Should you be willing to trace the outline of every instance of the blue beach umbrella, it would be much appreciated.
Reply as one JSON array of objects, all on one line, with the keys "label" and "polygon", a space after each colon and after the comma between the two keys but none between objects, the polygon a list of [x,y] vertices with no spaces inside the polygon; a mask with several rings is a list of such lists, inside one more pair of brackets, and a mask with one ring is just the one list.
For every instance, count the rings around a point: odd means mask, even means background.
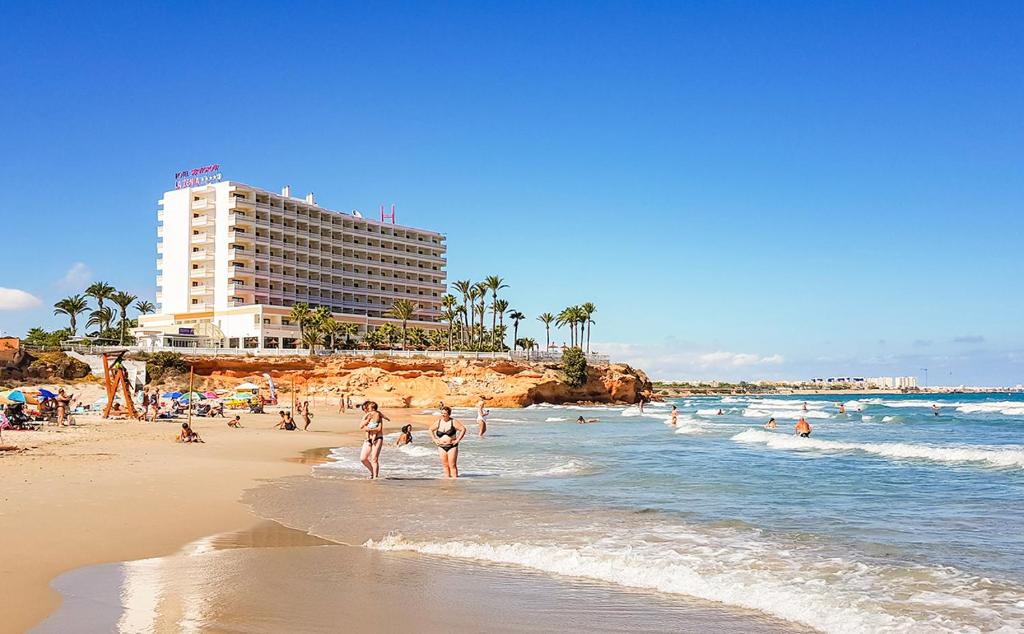
[{"label": "blue beach umbrella", "polygon": [[173,391],[175,392],[169,392],[162,394],[162,398],[175,399],[179,398],[181,396],[181,392]]},{"label": "blue beach umbrella", "polygon": [[39,393],[41,397],[49,399],[58,397],[56,396],[58,395],[48,390],[40,388]]},{"label": "blue beach umbrella", "polygon": [[8,391],[0,392],[0,402],[7,403],[26,403],[26,395],[20,390],[10,390]]}]

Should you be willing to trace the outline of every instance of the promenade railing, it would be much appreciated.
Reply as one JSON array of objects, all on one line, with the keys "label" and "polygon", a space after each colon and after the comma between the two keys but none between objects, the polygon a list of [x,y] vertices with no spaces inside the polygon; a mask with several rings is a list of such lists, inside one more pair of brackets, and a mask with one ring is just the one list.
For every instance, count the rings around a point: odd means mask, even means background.
[{"label": "promenade railing", "polygon": [[[316,349],[313,356],[322,357],[354,357],[447,359],[451,358],[509,360],[540,362],[557,362],[561,360],[562,351],[552,352],[521,351],[489,352],[433,350],[340,350]],[[173,352],[185,355],[238,357],[243,356],[270,357],[301,356],[310,356],[309,350],[304,348],[234,348],[212,347],[174,347],[152,348],[140,346],[107,346],[72,344],[64,344],[60,347],[65,351],[76,352],[80,354],[100,354],[104,352],[127,350],[134,352]],[[610,360],[608,355],[593,353],[587,355],[588,363],[596,365],[608,364]]]}]

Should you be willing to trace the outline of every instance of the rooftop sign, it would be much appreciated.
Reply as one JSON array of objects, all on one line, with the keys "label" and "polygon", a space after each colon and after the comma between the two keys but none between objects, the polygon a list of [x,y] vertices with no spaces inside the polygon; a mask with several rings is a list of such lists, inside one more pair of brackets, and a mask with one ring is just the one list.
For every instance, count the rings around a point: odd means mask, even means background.
[{"label": "rooftop sign", "polygon": [[218,182],[222,180],[222,175],[219,164],[212,164],[183,171],[176,172],[175,177],[175,189],[201,186]]}]

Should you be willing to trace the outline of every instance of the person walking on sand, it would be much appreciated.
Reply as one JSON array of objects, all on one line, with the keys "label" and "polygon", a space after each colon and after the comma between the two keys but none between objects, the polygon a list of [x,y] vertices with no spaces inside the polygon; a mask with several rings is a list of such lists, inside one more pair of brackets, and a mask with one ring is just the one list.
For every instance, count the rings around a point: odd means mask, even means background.
[{"label": "person walking on sand", "polygon": [[[479,428],[479,436],[482,437],[486,434],[487,425],[486,424],[486,419],[490,412],[484,409],[484,407],[487,397],[481,396],[476,406],[477,410],[477,421]],[[442,409],[451,409],[446,407]]]},{"label": "person walking on sand", "polygon": [[807,422],[805,418],[801,417],[798,422],[795,426],[795,432],[798,436],[806,438],[810,437],[812,430],[811,425]]},{"label": "person walking on sand", "polygon": [[678,410],[676,405],[673,405],[671,412],[671,425],[675,427],[678,425]]},{"label": "person walking on sand", "polygon": [[339,400],[338,412],[343,414],[346,413],[346,395],[342,394]]},{"label": "person walking on sand", "polygon": [[307,431],[312,419],[313,414],[310,411],[310,405],[308,400],[303,402],[299,409],[300,414],[303,419],[303,431]]},{"label": "person walking on sand", "polygon": [[369,470],[371,480],[379,477],[379,457],[383,444],[383,422],[391,420],[379,411],[377,403],[373,402],[364,403],[368,411],[364,416],[360,429],[366,432],[367,438],[362,447],[359,461]]},{"label": "person walking on sand", "polygon": [[467,431],[464,425],[451,417],[451,408],[446,406],[440,411],[440,416],[429,428],[430,439],[438,447],[445,478],[458,478],[458,445],[464,437]]}]

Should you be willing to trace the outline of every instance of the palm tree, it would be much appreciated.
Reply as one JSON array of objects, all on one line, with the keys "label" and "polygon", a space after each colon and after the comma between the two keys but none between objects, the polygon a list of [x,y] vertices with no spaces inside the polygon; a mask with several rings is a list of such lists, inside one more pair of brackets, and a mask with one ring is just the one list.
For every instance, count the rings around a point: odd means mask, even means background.
[{"label": "palm tree", "polygon": [[555,316],[548,312],[545,312],[538,316],[537,320],[543,323],[545,327],[546,337],[546,341],[545,352],[550,348],[550,329],[551,323],[555,321]]},{"label": "palm tree", "polygon": [[[115,291],[114,287],[104,282],[96,282],[88,286],[85,291],[85,295],[92,297],[97,301],[98,307],[101,311],[104,307],[104,301],[112,296]],[[103,324],[102,330],[109,328],[109,323]]]},{"label": "palm tree", "polygon": [[144,300],[138,300],[135,305],[136,310],[142,315],[151,314],[155,312],[155,306],[151,302]]},{"label": "palm tree", "polygon": [[342,322],[340,325],[339,333],[345,336],[345,346],[347,350],[351,345],[351,338],[356,336],[358,333],[358,325],[350,322]]},{"label": "palm tree", "polygon": [[407,321],[413,317],[418,307],[411,301],[407,299],[397,299],[388,314],[392,317],[401,320],[402,326],[402,345],[404,350],[407,340]]},{"label": "palm tree", "polygon": [[324,335],[329,339],[331,351],[336,349],[336,336],[342,332],[342,323],[336,320],[334,320],[333,316],[323,321],[320,325]]},{"label": "palm tree", "polygon": [[123,346],[124,342],[127,320],[127,313],[132,303],[136,301],[136,296],[124,291],[119,291],[112,294],[109,298],[120,308],[120,337],[119,344]]},{"label": "palm tree", "polygon": [[496,307],[498,291],[509,286],[503,283],[503,278],[493,275],[485,278],[483,284],[487,290],[491,290],[492,298],[491,304],[492,310],[492,319],[491,346],[493,350],[495,345],[494,338],[494,332],[496,325],[497,311]]},{"label": "palm tree", "polygon": [[518,336],[518,328],[520,321],[524,320],[526,316],[518,310],[514,310],[509,313],[510,318],[513,322],[513,350],[514,352]]},{"label": "palm tree", "polygon": [[69,317],[71,333],[72,337],[76,336],[77,326],[77,316],[88,309],[88,302],[80,293],[63,299],[54,304],[54,315],[64,314]]},{"label": "palm tree", "polygon": [[586,328],[586,350],[588,355],[590,352],[590,329],[591,324],[596,323],[592,320],[592,316],[596,311],[596,307],[592,302],[587,302],[579,306],[584,316],[584,324]]},{"label": "palm tree", "polygon": [[464,344],[464,338],[468,330],[469,309],[470,297],[470,292],[473,285],[471,280],[460,280],[453,283],[453,287],[461,294],[462,298],[463,309],[462,314],[464,323],[463,324],[464,328],[462,334]]},{"label": "palm tree", "polygon": [[320,345],[323,340],[323,333],[319,324],[315,323],[308,323],[303,329],[301,333],[301,342],[308,348],[310,357],[315,354],[315,346]]},{"label": "palm tree", "polygon": [[308,305],[299,301],[293,305],[289,316],[291,321],[297,324],[300,330],[300,341],[305,341],[305,329],[312,315],[312,311]]},{"label": "palm tree", "polygon": [[471,286],[468,291],[466,297],[468,301],[467,330],[467,335],[470,339],[469,343],[474,345],[474,331],[476,327],[476,316],[477,300],[480,296],[479,291],[476,286]]},{"label": "palm tree", "polygon": [[452,306],[443,308],[441,313],[441,317],[443,320],[448,322],[448,349],[451,350],[453,346],[454,324],[458,318],[459,314],[457,307]]},{"label": "palm tree", "polygon": [[107,325],[113,320],[114,314],[112,309],[108,307],[103,307],[89,312],[89,318],[87,322],[87,327],[96,326],[99,336],[103,336],[105,330],[107,330]]},{"label": "palm tree", "polygon": [[[503,327],[504,323],[503,322],[505,315],[509,308],[509,302],[504,299],[498,299],[492,303],[492,312],[496,312],[497,316],[497,327],[492,328],[492,348],[494,348],[493,342],[494,336],[499,328]],[[502,336],[501,340],[501,347],[504,348],[504,341]]]},{"label": "palm tree", "polygon": [[555,323],[558,327],[567,326],[569,327],[569,347],[575,347],[575,322],[573,321],[575,317],[571,307],[567,308],[562,308],[562,311],[558,313],[558,317],[555,321]]},{"label": "palm tree", "polygon": [[533,349],[537,348],[537,343],[534,339],[530,338],[523,338],[518,340],[518,344],[526,351],[527,355],[527,360],[529,361],[531,357],[530,352]]}]

